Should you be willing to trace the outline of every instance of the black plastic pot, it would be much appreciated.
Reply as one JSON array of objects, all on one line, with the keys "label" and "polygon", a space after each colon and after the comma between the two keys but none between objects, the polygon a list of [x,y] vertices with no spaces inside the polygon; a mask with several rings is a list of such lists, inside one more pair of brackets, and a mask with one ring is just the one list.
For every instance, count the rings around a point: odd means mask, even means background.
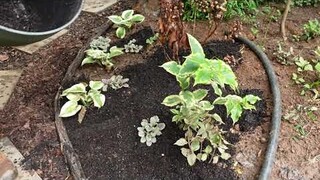
[{"label": "black plastic pot", "polygon": [[28,5],[32,10],[37,12],[41,19],[41,23],[39,27],[36,28],[40,29],[36,32],[31,32],[23,31],[12,28],[7,27],[0,25],[0,46],[17,45],[21,45],[28,44],[42,40],[56,33],[65,28],[69,25],[78,17],[80,13],[82,8],[83,0],[27,0],[25,1],[21,1],[22,4]]}]

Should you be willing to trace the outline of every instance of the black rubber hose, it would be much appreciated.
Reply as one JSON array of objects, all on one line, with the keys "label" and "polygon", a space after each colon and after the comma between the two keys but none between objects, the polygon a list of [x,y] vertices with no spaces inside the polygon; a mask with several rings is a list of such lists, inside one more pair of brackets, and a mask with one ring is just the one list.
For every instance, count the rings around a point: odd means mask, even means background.
[{"label": "black rubber hose", "polygon": [[256,55],[259,58],[263,65],[267,74],[269,81],[269,82],[273,96],[273,106],[272,121],[272,125],[270,133],[270,136],[264,162],[261,170],[260,171],[259,180],[268,180],[270,175],[276,154],[278,143],[280,133],[281,119],[282,114],[281,101],[281,95],[276,75],[272,65],[270,61],[264,52],[251,41],[243,37],[239,37],[235,39],[248,46]]}]

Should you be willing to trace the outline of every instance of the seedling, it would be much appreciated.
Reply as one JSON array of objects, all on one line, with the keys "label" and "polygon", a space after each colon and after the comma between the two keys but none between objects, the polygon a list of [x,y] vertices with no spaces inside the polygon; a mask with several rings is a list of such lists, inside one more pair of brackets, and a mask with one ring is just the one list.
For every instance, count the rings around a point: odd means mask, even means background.
[{"label": "seedling", "polygon": [[136,39],[133,39],[129,41],[129,43],[124,45],[124,49],[126,53],[138,53],[142,50],[143,46],[141,45],[136,45],[135,42],[136,44]]},{"label": "seedling", "polygon": [[135,23],[139,23],[143,22],[145,18],[143,15],[139,14],[134,14],[134,10],[126,10],[122,12],[121,16],[113,15],[109,16],[108,18],[117,26],[116,35],[117,37],[122,39],[123,38],[125,37],[126,33]]},{"label": "seedling", "polygon": [[90,47],[93,49],[103,50],[104,52],[108,52],[107,51],[110,46],[111,39],[107,37],[105,37],[99,36],[98,38],[93,40],[90,44]]},{"label": "seedling", "polygon": [[96,49],[89,49],[85,51],[86,53],[86,57],[82,62],[81,66],[85,65],[86,64],[99,63],[97,64],[105,66],[108,70],[112,68],[114,65],[111,60],[115,57],[120,55],[123,54],[123,48],[119,48],[115,46],[111,47],[108,53],[103,51],[104,50]]},{"label": "seedling", "polygon": [[113,76],[109,79],[102,79],[102,81],[104,84],[103,89],[102,87],[102,91],[106,92],[109,87],[110,87],[115,90],[117,90],[121,88],[128,88],[129,86],[128,81],[130,80],[127,78],[123,78],[123,76],[119,75],[115,75],[117,76]]},{"label": "seedling", "polygon": [[[101,95],[101,90],[104,84],[100,81],[90,81],[89,84],[89,91],[87,91],[87,89],[88,85],[84,83],[80,83],[73,86],[63,91],[61,96],[65,96],[68,100],[62,107],[60,112],[59,117],[69,117],[73,116],[77,113],[82,109],[86,109],[88,107],[93,103],[94,107],[100,108],[104,105],[105,101],[105,97],[102,93]],[[83,119],[79,118],[79,123],[81,123]]]},{"label": "seedling", "polygon": [[288,51],[285,51],[282,46],[281,43],[278,42],[278,44],[277,48],[273,54],[274,55],[276,56],[276,59],[280,64],[285,65],[293,65],[294,63],[292,59],[296,58],[295,57],[294,52],[292,47],[290,47]]},{"label": "seedling", "polygon": [[[188,35],[189,42],[191,49],[191,54],[185,58],[185,62],[181,65],[174,61],[167,62],[161,66],[168,72],[175,76],[181,87],[181,92],[177,95],[172,95],[168,96],[163,100],[162,104],[172,108],[171,111],[174,115],[172,121],[180,125],[178,126],[186,131],[185,136],[179,139],[175,144],[181,147],[181,152],[187,159],[190,166],[194,165],[196,160],[205,161],[209,158],[209,162],[217,163],[220,158],[226,160],[230,158],[230,154],[226,153],[229,143],[223,138],[222,131],[218,128],[217,124],[224,123],[219,115],[211,112],[214,108],[214,104],[221,104],[226,106],[228,115],[230,115],[234,123],[238,121],[244,109],[254,109],[253,105],[261,98],[251,95],[242,98],[233,94],[222,98],[222,89],[227,85],[232,89],[238,91],[238,85],[235,75],[230,67],[224,61],[216,59],[207,59],[200,43],[192,36]],[[193,86],[200,85],[210,85],[219,97],[213,103],[204,99],[208,94],[208,90],[204,89],[198,89],[190,91],[191,82],[194,82]]]},{"label": "seedling", "polygon": [[156,137],[161,135],[162,134],[161,131],[165,128],[165,124],[163,123],[159,123],[159,118],[158,116],[154,116],[150,118],[150,121],[146,120],[148,119],[143,119],[141,123],[141,126],[143,127],[139,127],[137,128],[138,132],[138,136],[141,137],[140,142],[142,143],[146,143],[147,146],[150,146],[157,141]]},{"label": "seedling", "polygon": [[155,43],[155,41],[157,41],[159,37],[159,33],[157,33],[153,36],[148,38],[146,41],[147,44],[151,45]]},{"label": "seedling", "polygon": [[309,40],[320,36],[320,21],[319,23],[318,19],[313,19],[315,20],[309,20],[308,23],[307,23],[303,25],[304,33],[303,35],[302,35],[305,40]]}]

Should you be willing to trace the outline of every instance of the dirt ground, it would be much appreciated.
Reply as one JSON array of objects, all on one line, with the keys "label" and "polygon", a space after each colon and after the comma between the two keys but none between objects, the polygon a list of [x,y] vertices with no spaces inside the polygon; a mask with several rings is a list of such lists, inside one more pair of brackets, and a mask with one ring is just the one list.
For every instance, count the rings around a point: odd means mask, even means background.
[{"label": "dirt ground", "polygon": [[[4,110],[0,112],[0,137],[8,136],[22,153],[26,157],[27,165],[32,168],[36,169],[40,176],[45,179],[64,179],[69,176],[59,145],[53,120],[54,120],[53,100],[61,80],[65,73],[67,68],[74,58],[79,50],[94,32],[94,28],[106,23],[108,14],[123,9],[129,3],[120,1],[111,11],[107,10],[97,15],[86,13],[82,13],[75,23],[71,25],[69,32],[38,51],[32,55],[27,54],[9,47],[0,47],[0,53],[10,56],[8,60],[0,62],[0,69],[15,69],[19,68],[24,70],[13,94]],[[319,171],[320,167],[320,140],[319,136],[320,128],[320,122],[319,113],[316,121],[302,124],[307,132],[307,136],[301,137],[294,128],[298,122],[288,121],[282,121],[280,141],[271,179],[301,179],[305,180],[320,179]],[[281,87],[283,115],[295,109],[297,105],[312,105],[320,108],[320,100],[311,100],[311,95],[299,96],[300,89],[291,81],[291,74],[296,71],[296,67],[282,65],[277,62],[273,54],[278,42],[282,39],[279,31],[280,27],[279,22],[271,22],[261,16],[257,21],[259,32],[255,39],[250,30],[251,25],[244,25],[243,35],[248,37],[264,48],[274,66]],[[270,127],[270,114],[265,119],[265,123],[253,132],[242,134],[242,138],[236,146],[239,150],[234,158],[242,166],[235,166],[235,170],[245,179],[256,179],[260,169],[268,139],[268,135]],[[267,78],[261,64],[257,62],[257,58],[245,47],[242,51],[243,62],[236,71],[241,87],[269,90]],[[310,8],[293,8],[288,17],[287,27],[289,36],[295,34],[302,33],[302,24],[311,19],[319,18],[320,12],[320,6]],[[320,45],[320,38],[315,39],[308,42],[293,42],[290,37],[286,47],[293,47],[294,51],[306,57],[312,57],[311,50]],[[194,35],[201,40],[203,36],[203,30],[207,28],[205,22],[200,22]],[[151,5],[143,11],[151,18],[150,23],[157,22],[153,11],[157,8]],[[214,38],[223,39],[223,33],[231,23],[223,23]],[[264,95],[268,104],[272,103],[270,94],[266,91]],[[306,114],[302,114],[301,118],[306,118]],[[190,30],[193,24],[188,24]],[[285,5],[279,5],[283,9]],[[269,110],[273,109],[268,105]]]}]

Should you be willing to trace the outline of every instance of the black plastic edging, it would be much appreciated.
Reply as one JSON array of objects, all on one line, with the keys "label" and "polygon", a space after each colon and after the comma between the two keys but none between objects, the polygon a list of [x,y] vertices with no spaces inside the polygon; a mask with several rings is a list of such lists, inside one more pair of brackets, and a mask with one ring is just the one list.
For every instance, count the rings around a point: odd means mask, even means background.
[{"label": "black plastic edging", "polygon": [[276,154],[280,132],[281,120],[282,113],[281,100],[281,95],[279,86],[275,72],[272,65],[270,61],[264,52],[257,46],[251,41],[243,37],[239,37],[235,39],[237,40],[248,46],[256,55],[262,63],[268,76],[269,82],[273,96],[273,106],[272,121],[272,125],[270,133],[270,136],[266,153],[264,162],[262,167],[260,171],[259,180],[268,180],[270,175]]}]

